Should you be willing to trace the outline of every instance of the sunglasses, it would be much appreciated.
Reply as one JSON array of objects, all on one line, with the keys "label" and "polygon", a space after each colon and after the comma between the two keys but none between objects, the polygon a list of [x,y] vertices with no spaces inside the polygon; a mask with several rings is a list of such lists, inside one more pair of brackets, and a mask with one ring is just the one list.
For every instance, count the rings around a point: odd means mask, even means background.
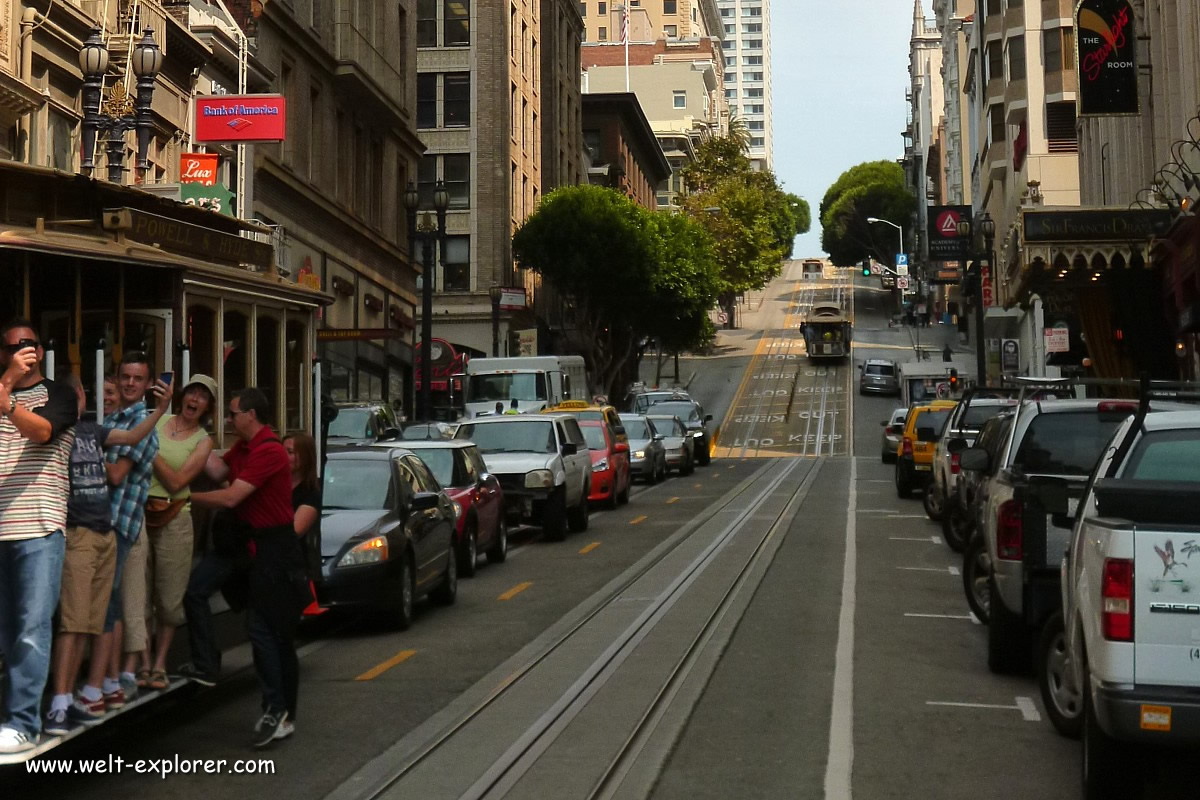
[{"label": "sunglasses", "polygon": [[237,410],[229,409],[226,413],[226,419],[231,419],[235,418],[239,414],[249,413],[249,410]]},{"label": "sunglasses", "polygon": [[31,339],[22,339],[15,343],[3,345],[0,349],[9,354],[14,355],[21,350],[32,347],[36,348],[41,345],[38,341]]}]

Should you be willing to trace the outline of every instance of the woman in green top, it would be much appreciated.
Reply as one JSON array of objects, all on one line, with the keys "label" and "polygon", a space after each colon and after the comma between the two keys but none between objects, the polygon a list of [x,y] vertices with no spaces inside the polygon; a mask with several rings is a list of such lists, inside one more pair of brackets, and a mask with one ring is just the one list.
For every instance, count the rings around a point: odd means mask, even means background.
[{"label": "woman in green top", "polygon": [[[126,608],[126,670],[131,671],[140,660],[141,668],[135,677],[140,688],[167,689],[166,659],[176,628],[185,621],[182,603],[192,565],[194,532],[190,510],[190,484],[203,470],[214,443],[205,428],[215,404],[216,382],[208,376],[196,374],[184,385],[178,415],[163,417],[158,425],[159,451],[154,463],[154,472],[146,508],[147,567],[144,574],[150,602],[134,609]],[[157,625],[152,667],[150,663],[149,640],[146,631],[150,612]],[[130,615],[142,616],[141,624],[132,626],[141,636],[130,639]]]}]

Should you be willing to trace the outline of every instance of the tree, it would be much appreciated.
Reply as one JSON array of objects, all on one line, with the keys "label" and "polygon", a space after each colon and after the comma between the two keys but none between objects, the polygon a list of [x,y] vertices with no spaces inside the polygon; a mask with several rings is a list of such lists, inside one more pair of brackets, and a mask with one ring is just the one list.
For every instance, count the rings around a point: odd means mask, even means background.
[{"label": "tree", "polygon": [[808,201],[801,197],[792,193],[788,193],[787,197],[795,219],[795,235],[799,236],[808,232],[811,227],[811,210]]},{"label": "tree", "polygon": [[514,235],[512,252],[519,263],[543,276],[572,304],[578,329],[578,345],[590,367],[594,384],[611,394],[620,389],[617,379],[636,347],[635,323],[647,317],[648,286],[652,285],[656,247],[649,230],[648,212],[620,193],[604,187],[583,185],[562,187],[545,196],[539,206]]},{"label": "tree", "polygon": [[656,339],[665,353],[697,349],[708,344],[714,332],[708,314],[715,303],[719,290],[719,270],[716,259],[713,239],[705,228],[687,216],[661,211],[648,216],[654,252],[655,273],[650,288],[649,305],[651,312],[645,323],[645,332]]},{"label": "tree", "polygon": [[874,161],[857,165],[845,171],[827,191],[820,205],[819,211],[822,228],[821,244],[835,265],[850,266],[870,256],[889,264],[899,245],[898,232],[890,226],[867,223],[869,217],[884,219],[906,228],[917,202],[906,187],[904,172],[897,163],[889,161]]}]

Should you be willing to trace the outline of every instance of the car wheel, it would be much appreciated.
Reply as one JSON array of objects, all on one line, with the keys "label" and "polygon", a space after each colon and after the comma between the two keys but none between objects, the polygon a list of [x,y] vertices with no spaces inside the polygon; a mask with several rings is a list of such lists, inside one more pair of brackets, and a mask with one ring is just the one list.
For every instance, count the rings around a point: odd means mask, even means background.
[{"label": "car wheel", "polygon": [[660,465],[660,469],[659,482],[664,481],[668,479],[669,475],[669,470],[664,456],[663,460]]},{"label": "car wheel", "polygon": [[496,564],[502,563],[507,559],[508,545],[508,534],[507,521],[502,515],[498,521],[493,543],[486,553],[487,557],[489,563]]},{"label": "car wheel", "polygon": [[695,469],[695,457],[689,454],[686,460],[683,475],[690,475],[694,473]]},{"label": "car wheel", "polygon": [[944,497],[941,489],[937,487],[936,482],[931,480],[926,486],[923,497],[923,503],[924,509],[927,515],[931,520],[936,522],[941,521],[944,513],[945,506]]},{"label": "car wheel", "polygon": [[1071,666],[1061,611],[1052,615],[1044,624],[1039,643],[1037,660],[1038,670],[1038,680],[1044,704],[1051,721],[1058,733],[1068,738],[1079,738],[1083,722],[1081,694],[1069,686],[1068,677]]},{"label": "car wheel", "polygon": [[406,554],[402,559],[392,588],[393,596],[392,606],[389,610],[389,617],[394,627],[403,632],[410,628],[415,616],[415,578],[411,557]]},{"label": "car wheel", "polygon": [[941,523],[944,540],[953,552],[962,553],[972,533],[973,524],[969,511],[963,507],[956,497],[947,499],[945,503]]},{"label": "car wheel", "polygon": [[477,524],[473,518],[466,521],[464,535],[459,545],[458,561],[462,576],[470,578],[476,575],[478,555]]},{"label": "car wheel", "polygon": [[624,487],[618,494],[618,503],[622,505],[627,504],[630,499],[630,493],[633,479],[631,473],[629,473]]},{"label": "car wheel", "polygon": [[458,583],[457,556],[455,547],[451,546],[447,548],[447,563],[442,582],[432,593],[432,599],[439,604],[448,606],[454,604],[456,600]]},{"label": "car wheel", "polygon": [[708,466],[711,462],[711,455],[710,453],[707,438],[699,440],[700,451],[696,462],[701,466]]},{"label": "car wheel", "polygon": [[568,510],[567,517],[569,528],[572,532],[582,532],[587,530],[589,526],[589,515],[588,502],[587,498],[590,491],[589,487],[585,485],[580,501],[574,508]]},{"label": "car wheel", "polygon": [[988,582],[989,597],[989,615],[987,651],[988,668],[995,674],[1014,674],[1027,671],[1030,666],[1030,637],[1022,616],[1014,614],[1005,607],[995,583],[994,577],[989,577]]},{"label": "car wheel", "polygon": [[907,470],[904,469],[904,464],[898,461],[895,470],[895,483],[897,495],[900,499],[910,499],[912,492],[911,479],[907,474]]},{"label": "car wheel", "polygon": [[557,487],[545,502],[542,515],[542,526],[545,537],[552,541],[565,541],[567,521],[567,514],[565,494],[565,487]]},{"label": "car wheel", "polygon": [[982,536],[974,536],[964,552],[962,574],[963,587],[969,607],[982,624],[990,624],[990,586],[991,564],[985,541]]},{"label": "car wheel", "polygon": [[1133,743],[1117,741],[1108,735],[1099,725],[1091,698],[1090,682],[1085,673],[1082,692],[1083,697],[1082,754],[1081,765],[1083,797],[1087,800],[1112,800],[1140,796],[1142,748]]}]

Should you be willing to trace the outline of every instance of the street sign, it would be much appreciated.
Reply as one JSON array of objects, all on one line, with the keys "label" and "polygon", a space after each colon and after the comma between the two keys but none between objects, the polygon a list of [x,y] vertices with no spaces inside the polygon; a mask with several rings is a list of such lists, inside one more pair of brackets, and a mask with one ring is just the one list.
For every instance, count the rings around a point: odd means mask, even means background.
[{"label": "street sign", "polygon": [[896,269],[897,273],[902,276],[909,276],[909,269],[907,265],[898,265]]},{"label": "street sign", "polygon": [[904,267],[908,267],[908,259],[907,254],[896,254],[896,265],[898,268],[903,266]]},{"label": "street sign", "polygon": [[908,290],[910,284],[908,276],[901,275],[896,277],[895,281],[896,287],[902,290]]},{"label": "street sign", "polygon": [[1019,371],[1020,365],[1020,349],[1019,340],[1015,339],[1003,339],[1001,350],[1001,369],[1004,374],[1015,374]]},{"label": "street sign", "polygon": [[981,276],[983,307],[991,307],[994,303],[994,296],[990,266],[985,264],[981,266]]},{"label": "street sign", "polygon": [[936,396],[940,399],[947,399],[950,395],[950,387],[948,383],[943,382],[937,384],[936,391]]},{"label": "street sign", "polygon": [[723,312],[719,312],[717,315],[717,321],[721,324],[728,324],[728,317],[727,313]]}]

